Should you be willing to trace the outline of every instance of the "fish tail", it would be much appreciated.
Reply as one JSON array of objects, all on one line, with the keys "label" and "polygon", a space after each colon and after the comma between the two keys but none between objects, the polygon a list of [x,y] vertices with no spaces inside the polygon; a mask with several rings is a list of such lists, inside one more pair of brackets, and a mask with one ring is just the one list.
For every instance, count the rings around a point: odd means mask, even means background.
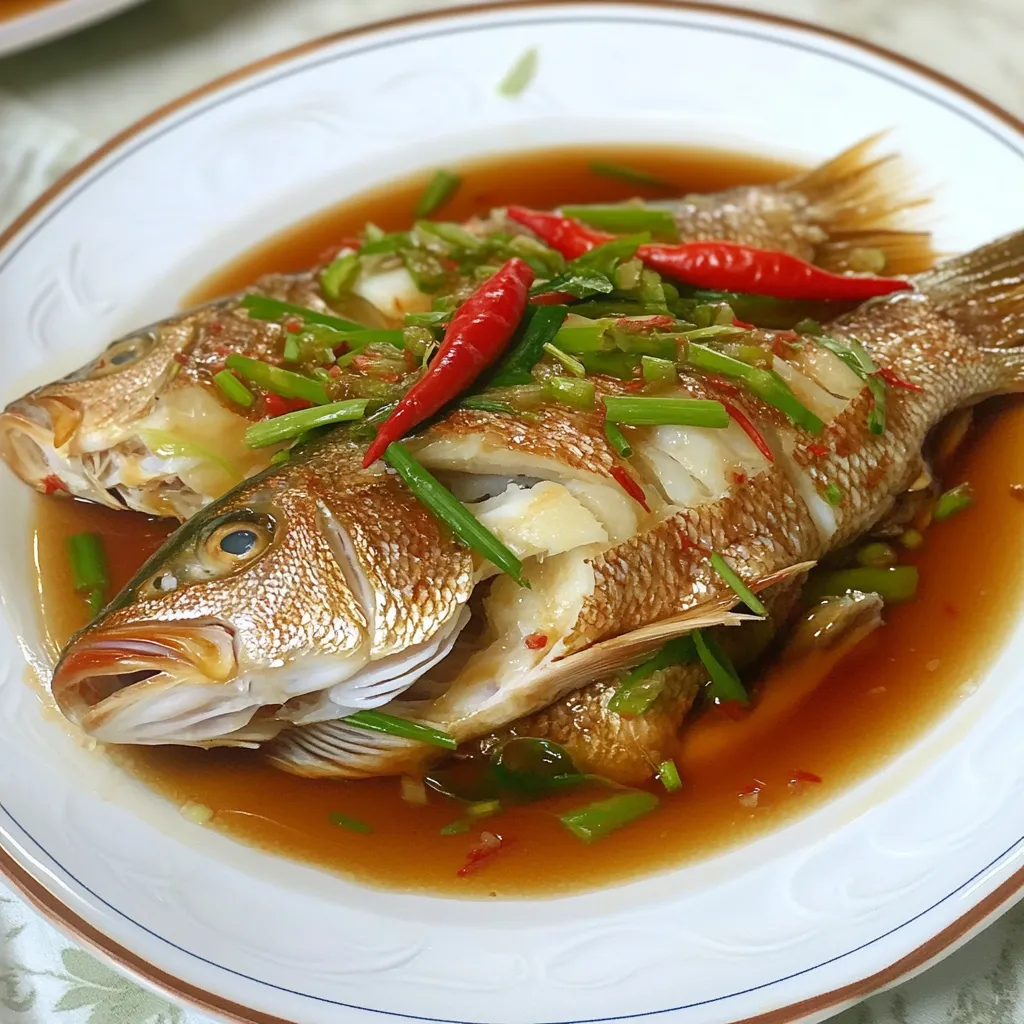
[{"label": "fish tail", "polygon": [[[918,275],[914,280],[915,286],[929,297],[934,307],[957,323],[981,349],[1017,350],[1024,345],[1024,231],[1019,231],[964,254],[944,261],[933,269]],[[1013,374],[1019,374],[1024,358],[1018,350],[997,353]]]},{"label": "fish tail", "polygon": [[[828,238],[816,248],[815,261],[829,270],[868,269],[895,275],[915,273],[931,266],[935,258],[929,232],[908,230],[906,213],[931,201],[916,191],[912,169],[896,154],[877,155],[876,146],[886,133],[882,132],[861,141],[822,165],[788,183],[788,189],[807,198],[814,222]],[[868,268],[862,265],[866,250],[879,250],[885,257],[884,267]]]}]

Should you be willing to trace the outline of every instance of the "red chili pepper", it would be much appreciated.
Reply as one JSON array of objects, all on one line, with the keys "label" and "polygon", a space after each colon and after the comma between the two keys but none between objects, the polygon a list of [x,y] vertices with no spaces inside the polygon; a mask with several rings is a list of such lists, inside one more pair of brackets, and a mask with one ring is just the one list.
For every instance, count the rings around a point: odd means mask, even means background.
[{"label": "red chili pepper", "polygon": [[65,492],[69,490],[67,484],[55,474],[50,474],[42,479],[43,493],[47,495],[63,491]]},{"label": "red chili pepper", "polygon": [[627,494],[641,505],[647,513],[651,511],[648,505],[643,491],[640,487],[627,471],[621,467],[615,466],[610,469],[611,475]]},{"label": "red chili pepper", "polygon": [[273,418],[294,411],[311,407],[313,403],[305,399],[299,398],[287,398],[272,392],[268,392],[263,397],[263,418]]},{"label": "red chili pepper", "polygon": [[488,366],[495,361],[509,343],[524,313],[534,275],[532,269],[522,259],[512,258],[474,292],[456,311],[446,330],[444,340],[426,372],[401,399],[391,415],[380,428],[363,461],[365,469],[383,454],[386,448],[469,387]]},{"label": "red chili pepper", "polygon": [[[733,242],[706,240],[673,245],[647,244],[637,248],[637,256],[648,266],[669,277],[696,288],[764,295],[782,299],[832,301],[857,301],[912,288],[911,284],[903,279],[834,274],[785,252],[761,249]],[[573,219],[518,207],[508,207],[508,217],[529,228],[547,244],[569,259],[575,259],[595,246],[611,240],[613,236],[591,230]]]},{"label": "red chili pepper", "polygon": [[751,324],[739,319],[740,318],[733,317],[733,326],[746,330],[757,330],[756,325]]},{"label": "red chili pepper", "polygon": [[548,245],[569,260],[575,259],[596,246],[612,240],[614,236],[592,230],[576,220],[553,213],[533,210],[519,206],[509,206],[506,211],[509,218],[528,228]]},{"label": "red chili pepper", "polygon": [[741,428],[769,462],[774,462],[774,454],[764,437],[752,422],[741,409],[729,402],[722,402],[728,414]]},{"label": "red chili pepper", "polygon": [[495,833],[486,831],[481,833],[480,840],[478,844],[469,850],[465,864],[457,871],[458,877],[466,877],[481,866],[483,862],[500,852],[505,844],[503,838]]},{"label": "red chili pepper", "polygon": [[292,317],[286,320],[284,324],[284,330],[289,333],[295,334],[301,332],[303,328],[303,322],[301,319]]},{"label": "red chili pepper", "polygon": [[925,389],[921,386],[908,381],[900,377],[891,369],[886,367],[882,367],[875,373],[888,385],[913,392],[923,392]]},{"label": "red chili pepper", "polygon": [[806,446],[807,453],[817,458],[822,458],[828,456],[828,448],[823,445],[815,443],[811,443]]},{"label": "red chili pepper", "polygon": [[548,638],[546,634],[540,633],[531,633],[524,638],[525,646],[529,649],[535,651],[544,649],[548,643]]}]

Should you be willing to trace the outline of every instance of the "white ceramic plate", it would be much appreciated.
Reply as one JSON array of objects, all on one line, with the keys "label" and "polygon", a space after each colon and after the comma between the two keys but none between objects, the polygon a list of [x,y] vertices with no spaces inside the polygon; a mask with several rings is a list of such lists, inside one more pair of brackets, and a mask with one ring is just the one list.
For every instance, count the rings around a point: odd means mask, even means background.
[{"label": "white ceramic plate", "polygon": [[[242,846],[198,828],[73,740],[25,684],[25,656],[46,667],[33,596],[27,492],[6,475],[0,565],[5,610],[0,628],[0,866],[51,918],[153,983],[213,1011],[247,1020],[319,1024],[394,1016],[462,1022],[594,1021],[656,1015],[683,1024],[719,1024],[767,1014],[770,1021],[815,1020],[943,955],[1016,899],[1021,884],[1024,693],[1020,678],[1023,625],[976,688],[922,740],[878,774],[800,822],[740,849],[676,872],[591,894],[550,901],[464,902],[373,891]],[[953,85],[893,57],[811,29],[738,12],[641,3],[540,3],[412,19],[319,42],[245,70],[167,108],[88,161],[23,218],[0,244],[0,330],[5,398],[80,362],[112,336],[173,310],[181,294],[232,255],[313,210],[400,173],[468,156],[568,142],[678,141],[757,149],[814,162],[883,127],[939,190],[934,213],[939,247],[959,250],[1024,223],[1024,127]],[[516,102],[498,97],[495,83],[527,47],[541,52],[537,80]]]},{"label": "white ceramic plate", "polygon": [[137,4],[141,0],[51,0],[36,7],[31,7],[24,12],[9,18],[0,19],[0,55],[16,52],[71,33],[110,16],[123,9]]}]

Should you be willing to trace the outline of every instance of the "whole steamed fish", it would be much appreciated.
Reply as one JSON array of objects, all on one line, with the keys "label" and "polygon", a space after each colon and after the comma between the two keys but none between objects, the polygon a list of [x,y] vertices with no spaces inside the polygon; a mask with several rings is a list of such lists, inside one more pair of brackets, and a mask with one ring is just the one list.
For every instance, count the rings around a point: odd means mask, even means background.
[{"label": "whole steamed fish", "polygon": [[[114,342],[101,356],[62,380],[41,387],[10,403],[0,417],[0,453],[20,478],[41,492],[67,494],[109,506],[184,519],[245,477],[268,466],[275,447],[254,449],[246,444],[246,429],[264,414],[277,414],[260,399],[246,407],[226,399],[213,383],[229,355],[280,362],[287,324],[259,319],[235,297],[178,315]],[[778,185],[740,188],[713,195],[691,196],[670,205],[682,239],[722,238],[785,251],[837,270],[855,264],[858,253],[871,252],[891,274],[918,269],[931,263],[928,236],[899,230],[902,213],[918,203],[908,194],[905,171],[894,157],[874,157],[871,138],[806,175]],[[387,250],[389,238],[375,240],[377,256],[362,256],[358,278],[347,282],[343,295],[320,272],[263,278],[251,291],[324,315],[351,319],[351,325],[387,330],[402,325],[406,314],[428,311],[439,286],[436,261],[447,242],[419,228],[403,257]],[[331,400],[358,397],[389,399],[388,379],[419,367],[384,360],[386,373],[360,372],[358,359],[341,374],[323,369],[325,395]],[[526,234],[499,211],[467,226],[472,237]],[[457,245],[460,229],[451,224],[445,238]]]},{"label": "whole steamed fish", "polygon": [[[720,400],[733,410],[727,427],[662,425],[628,428],[633,457],[625,459],[608,440],[602,415],[548,401],[527,414],[457,409],[405,442],[409,450],[523,561],[528,590],[462,546],[381,462],[361,469],[365,444],[342,428],[295,451],[290,461],[247,481],[194,517],[151,559],[128,588],[67,646],[53,677],[53,693],[61,709],[91,735],[108,743],[260,744],[273,764],[302,775],[355,777],[415,772],[439,750],[422,739],[367,729],[357,714],[375,711],[463,744],[538,713],[693,628],[736,621],[734,588],[711,561],[714,554],[750,585],[763,586],[783,579],[870,529],[919,475],[925,434],[950,411],[997,394],[1019,391],[1024,377],[1024,238],[1021,232],[912,278],[914,289],[871,301],[823,328],[781,335],[738,327],[682,340],[671,395]],[[733,351],[764,359],[787,388],[767,392],[744,382],[761,380]],[[672,690],[672,716],[692,700],[693,678]],[[629,386],[601,377],[596,384],[605,396],[627,393]],[[608,726],[609,702],[605,695],[588,712]],[[592,725],[585,708],[575,727]]]}]

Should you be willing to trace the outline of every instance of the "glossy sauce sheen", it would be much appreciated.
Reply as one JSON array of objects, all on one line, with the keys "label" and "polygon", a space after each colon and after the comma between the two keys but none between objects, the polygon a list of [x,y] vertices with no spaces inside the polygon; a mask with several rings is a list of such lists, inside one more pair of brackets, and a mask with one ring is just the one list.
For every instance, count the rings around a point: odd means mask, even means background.
[{"label": "glossy sauce sheen", "polygon": [[[1024,406],[1008,402],[988,406],[943,480],[945,487],[968,478],[977,498],[965,513],[930,528],[925,545],[912,558],[922,573],[918,599],[886,611],[887,624],[835,666],[812,659],[772,668],[760,682],[755,711],[740,723],[710,711],[686,725],[677,758],[684,783],[681,793],[663,797],[657,812],[588,847],[567,832],[552,812],[594,798],[571,792],[554,803],[513,808],[461,835],[440,836],[439,829],[461,815],[457,805],[434,795],[426,808],[403,804],[395,778],[355,782],[299,779],[266,767],[250,752],[164,748],[112,749],[109,754],[179,806],[195,801],[215,811],[210,825],[249,843],[387,887],[481,897],[550,894],[609,884],[637,874],[668,868],[749,839],[809,809],[884,763],[969,692],[1017,612],[1024,541],[1024,503],[1010,494],[1010,485],[1024,481]],[[679,193],[778,179],[792,168],[716,153],[634,149],[543,153],[470,166],[458,196],[439,215],[455,220],[513,201],[545,208],[563,201],[613,200],[657,191],[589,174],[587,166],[594,156],[650,171],[677,184]],[[104,534],[115,586],[120,586],[169,531],[169,524],[67,501],[39,499],[37,542],[41,597],[50,635],[57,645],[87,619],[85,604],[71,592],[63,538],[86,529]],[[304,269],[325,249],[371,220],[388,230],[407,226],[425,177],[350,201],[250,252],[193,293],[189,302],[239,289],[267,271]],[[456,875],[484,828],[503,836],[504,848],[465,879]],[[333,811],[371,823],[373,834],[356,834],[330,822]],[[755,807],[747,793],[756,784],[760,789]]]}]

